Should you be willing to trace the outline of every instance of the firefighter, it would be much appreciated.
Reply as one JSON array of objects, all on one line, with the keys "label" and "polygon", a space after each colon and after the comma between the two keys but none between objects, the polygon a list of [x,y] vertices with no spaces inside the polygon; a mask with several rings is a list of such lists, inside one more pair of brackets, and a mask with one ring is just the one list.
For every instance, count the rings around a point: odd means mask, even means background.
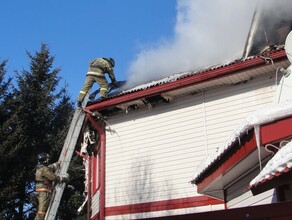
[{"label": "firefighter", "polygon": [[55,170],[60,166],[60,162],[52,163],[54,164],[49,165],[49,154],[45,153],[42,153],[38,155],[38,164],[36,168],[35,181],[36,179],[36,188],[38,204],[38,210],[36,215],[35,220],[42,220],[44,219],[50,202],[52,190],[52,186],[53,182],[59,183],[62,182],[68,182],[68,177],[61,177],[54,174]]},{"label": "firefighter", "polygon": [[114,70],[115,62],[113,58],[98,58],[96,59],[91,61],[89,65],[89,69],[86,75],[86,80],[80,92],[78,97],[77,102],[78,107],[81,107],[81,105],[85,96],[91,87],[93,86],[94,82],[98,83],[100,87],[100,99],[102,100],[106,98],[107,98],[108,94],[109,84],[106,79],[105,74],[106,73],[108,74],[112,84],[117,86],[117,82],[115,77]]}]

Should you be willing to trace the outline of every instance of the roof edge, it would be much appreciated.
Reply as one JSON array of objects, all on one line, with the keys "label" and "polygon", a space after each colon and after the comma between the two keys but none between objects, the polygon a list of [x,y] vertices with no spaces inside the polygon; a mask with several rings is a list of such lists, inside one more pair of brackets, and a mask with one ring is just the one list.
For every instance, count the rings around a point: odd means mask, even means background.
[{"label": "roof edge", "polygon": [[200,74],[197,74],[163,84],[151,87],[147,89],[141,90],[126,94],[110,99],[87,106],[86,109],[92,111],[96,111],[116,106],[130,101],[134,101],[138,99],[145,98],[174,90],[179,89],[183,87],[202,83],[208,81],[223,77],[228,76],[239,73],[243,71],[266,65],[271,65],[276,62],[279,62],[288,58],[286,56],[285,50],[280,50],[269,54],[265,54],[265,56],[260,55],[250,59],[246,59],[242,61],[238,61],[215,69],[205,70]]}]

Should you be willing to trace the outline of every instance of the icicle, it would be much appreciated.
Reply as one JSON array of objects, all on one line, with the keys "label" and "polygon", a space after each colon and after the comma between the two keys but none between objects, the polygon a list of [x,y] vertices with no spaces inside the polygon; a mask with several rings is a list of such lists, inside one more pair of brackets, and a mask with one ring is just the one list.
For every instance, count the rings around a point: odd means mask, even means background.
[{"label": "icicle", "polygon": [[241,147],[241,141],[240,136],[237,136],[238,142]]},{"label": "icicle", "polygon": [[256,142],[258,150],[258,156],[260,168],[261,171],[262,169],[261,158],[261,154],[260,150],[261,152],[260,137],[260,125],[254,125],[254,130],[256,138]]}]

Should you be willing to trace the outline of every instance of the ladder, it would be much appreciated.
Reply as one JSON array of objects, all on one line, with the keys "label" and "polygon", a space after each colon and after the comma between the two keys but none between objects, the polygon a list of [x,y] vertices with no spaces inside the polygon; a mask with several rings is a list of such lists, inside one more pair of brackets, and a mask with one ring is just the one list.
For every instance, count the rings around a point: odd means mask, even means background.
[{"label": "ladder", "polygon": [[[66,177],[69,166],[73,155],[78,138],[80,134],[81,130],[85,117],[85,112],[82,110],[84,109],[88,99],[89,94],[90,90],[85,98],[82,105],[82,109],[78,108],[76,109],[67,134],[61,153],[59,157],[60,167],[60,169],[56,170],[55,174],[62,177]],[[51,200],[46,213],[45,220],[54,220],[56,216],[57,212],[66,184],[67,183],[57,183],[54,188],[52,194]]]}]

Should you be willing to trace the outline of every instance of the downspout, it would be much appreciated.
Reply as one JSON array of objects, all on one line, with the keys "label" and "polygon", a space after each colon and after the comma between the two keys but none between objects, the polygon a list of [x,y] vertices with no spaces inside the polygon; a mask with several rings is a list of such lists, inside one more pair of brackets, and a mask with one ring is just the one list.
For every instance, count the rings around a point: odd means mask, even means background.
[{"label": "downspout", "polygon": [[90,121],[99,134],[100,138],[100,180],[100,211],[99,220],[104,220],[105,216],[105,135],[104,122],[102,125],[98,124],[90,114],[87,114],[87,116]]}]

